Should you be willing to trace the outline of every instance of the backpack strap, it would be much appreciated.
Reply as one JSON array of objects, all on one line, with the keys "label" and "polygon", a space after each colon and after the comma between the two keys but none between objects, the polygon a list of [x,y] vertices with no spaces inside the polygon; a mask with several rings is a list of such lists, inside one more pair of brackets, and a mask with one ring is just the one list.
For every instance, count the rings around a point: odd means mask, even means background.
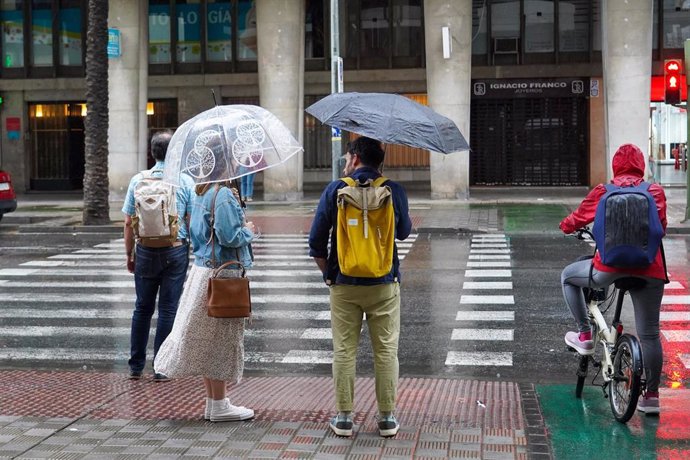
[{"label": "backpack strap", "polygon": [[341,180],[347,184],[347,185],[352,187],[356,186],[356,181],[352,178],[348,176],[340,179]]},{"label": "backpack strap", "polygon": [[383,185],[387,180],[388,182],[388,178],[384,176],[379,176],[378,178],[373,181],[372,185],[375,187],[379,187]]}]

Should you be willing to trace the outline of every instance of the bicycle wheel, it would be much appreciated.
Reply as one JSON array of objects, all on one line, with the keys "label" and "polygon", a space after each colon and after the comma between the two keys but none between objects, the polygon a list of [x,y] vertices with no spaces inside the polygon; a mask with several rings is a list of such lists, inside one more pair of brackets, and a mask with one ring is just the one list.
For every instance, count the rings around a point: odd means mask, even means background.
[{"label": "bicycle wheel", "polygon": [[613,364],[614,376],[608,387],[610,405],[616,420],[625,424],[635,412],[641,388],[641,378],[643,367],[641,348],[638,339],[628,334],[623,334],[617,341],[614,351]]}]

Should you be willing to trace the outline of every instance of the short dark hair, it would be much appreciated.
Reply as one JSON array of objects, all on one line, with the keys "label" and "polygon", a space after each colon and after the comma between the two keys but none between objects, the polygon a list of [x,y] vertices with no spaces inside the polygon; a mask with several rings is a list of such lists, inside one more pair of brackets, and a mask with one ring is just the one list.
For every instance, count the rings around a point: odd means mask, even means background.
[{"label": "short dark hair", "polygon": [[172,137],[172,132],[169,130],[157,131],[159,132],[154,133],[151,139],[151,154],[154,160],[159,161],[164,161],[166,157],[166,154],[168,146]]},{"label": "short dark hair", "polygon": [[362,136],[347,144],[347,151],[351,153],[359,156],[361,162],[366,166],[377,168],[383,163],[385,154],[381,146],[380,142],[374,139]]}]

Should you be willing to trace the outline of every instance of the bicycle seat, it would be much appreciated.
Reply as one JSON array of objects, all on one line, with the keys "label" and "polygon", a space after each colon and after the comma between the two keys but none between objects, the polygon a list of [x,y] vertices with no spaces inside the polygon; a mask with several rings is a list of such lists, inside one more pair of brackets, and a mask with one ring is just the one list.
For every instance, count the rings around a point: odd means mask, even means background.
[{"label": "bicycle seat", "polygon": [[647,281],[641,278],[631,277],[617,279],[614,283],[617,289],[628,291],[634,289],[639,289],[644,287],[647,283]]}]

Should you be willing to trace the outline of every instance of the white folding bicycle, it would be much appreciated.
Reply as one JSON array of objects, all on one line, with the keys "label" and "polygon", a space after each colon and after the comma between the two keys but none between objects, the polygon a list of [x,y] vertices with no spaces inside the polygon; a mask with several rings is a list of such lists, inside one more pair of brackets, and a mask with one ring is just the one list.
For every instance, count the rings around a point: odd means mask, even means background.
[{"label": "white folding bicycle", "polygon": [[[600,384],[604,393],[604,397],[608,397],[615,420],[625,424],[634,414],[640,394],[644,391],[645,381],[642,377],[644,367],[640,342],[635,336],[623,332],[623,326],[620,319],[624,298],[627,291],[644,286],[646,280],[630,277],[616,280],[613,286],[600,289],[583,288],[588,309],[595,349],[594,354],[579,356],[575,397],[581,398],[590,363],[598,370],[591,379],[594,385],[597,376],[600,372],[604,382]],[[575,238],[584,239],[584,235],[593,236],[587,228],[576,231]],[[615,307],[612,319],[608,323],[605,316],[615,301]]]}]

